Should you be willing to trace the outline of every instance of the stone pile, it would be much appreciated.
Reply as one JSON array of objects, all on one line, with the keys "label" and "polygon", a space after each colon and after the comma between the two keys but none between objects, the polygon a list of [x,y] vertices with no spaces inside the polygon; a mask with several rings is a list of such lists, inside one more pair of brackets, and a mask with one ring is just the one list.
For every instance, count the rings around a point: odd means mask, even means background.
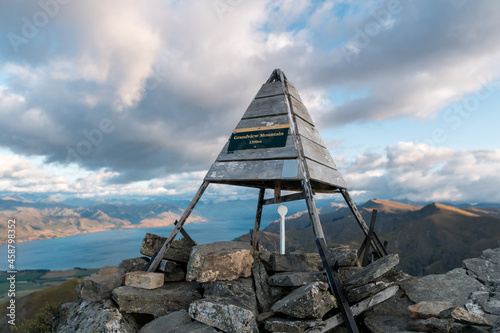
[{"label": "stone pile", "polygon": [[[144,257],[124,260],[118,267],[104,267],[96,274],[86,278],[78,288],[79,300],[69,305],[65,305],[66,311],[57,328],[57,332],[220,332],[345,332],[335,297],[329,292],[320,257],[315,253],[294,253],[283,255],[267,252],[254,252],[249,244],[238,242],[219,242],[194,246],[184,241],[175,241],[171,250],[167,251],[159,268],[155,273],[144,273],[149,259]],[[413,278],[395,268],[399,261],[398,255],[387,255],[364,268],[356,267],[356,250],[344,246],[330,249],[332,260],[340,263],[339,276],[361,332],[494,332],[500,321],[500,249],[485,251],[483,257],[464,261],[464,269],[457,269],[445,274]],[[143,242],[140,253],[151,257],[165,239],[148,233]]]}]

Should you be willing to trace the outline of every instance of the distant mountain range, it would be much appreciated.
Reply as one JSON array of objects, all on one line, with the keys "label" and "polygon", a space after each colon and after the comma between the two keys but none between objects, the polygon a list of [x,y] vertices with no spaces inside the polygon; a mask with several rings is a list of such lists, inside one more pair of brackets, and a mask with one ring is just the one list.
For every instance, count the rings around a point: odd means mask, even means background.
[{"label": "distant mountain range", "polygon": [[[375,199],[358,206],[366,222],[369,223],[372,209],[378,209],[376,231],[380,239],[388,241],[388,251],[400,254],[402,269],[415,276],[435,273],[442,273],[459,266],[463,259],[479,256],[484,249],[498,247],[500,238],[500,204],[483,204],[454,206],[436,203],[426,205]],[[150,200],[141,201],[124,198],[114,203],[102,203],[80,200],[81,206],[71,205],[64,201],[14,195],[9,195],[0,199],[0,218],[3,222],[13,217],[17,219],[16,230],[16,241],[23,241],[62,237],[83,233],[119,229],[170,226],[182,214],[188,202],[179,200],[174,203],[155,203]],[[329,246],[349,244],[358,249],[364,237],[363,233],[345,204],[322,199],[317,202],[324,231]],[[199,203],[188,222],[201,222],[241,220],[254,221],[257,199],[214,202],[204,201]],[[288,251],[316,251],[315,241],[304,201],[287,202],[288,211],[286,233]],[[276,205],[264,206],[262,222],[261,243],[271,250],[279,249],[279,227]],[[0,223],[0,244],[7,241],[6,223]],[[249,242],[249,234],[237,238]]]},{"label": "distant mountain range", "polygon": [[[180,200],[166,203],[158,203],[152,202],[152,198],[147,198],[142,201],[131,198],[106,199],[105,203],[89,199],[79,199],[61,200],[50,197],[31,195],[8,194],[0,198],[0,221],[6,221],[0,224],[0,244],[7,242],[6,220],[16,218],[16,241],[20,242],[25,241],[63,237],[84,233],[121,229],[137,228],[163,227],[172,225],[180,216],[189,202]],[[257,202],[256,200],[235,200],[215,202],[211,201],[200,201],[186,223],[193,223],[215,221],[247,220],[254,221]],[[277,215],[276,210],[265,207],[263,217],[263,226],[273,221]],[[302,201],[288,204],[290,213],[305,209],[305,205]]]},{"label": "distant mountain range", "polygon": [[[185,209],[173,204],[148,203],[143,205],[125,205],[103,204],[86,207],[76,207],[61,203],[50,203],[21,201],[17,198],[5,197],[0,201],[0,220],[5,221],[16,218],[16,242],[33,240],[64,237],[82,233],[94,232],[118,229],[155,227],[171,226],[180,216]],[[0,223],[0,244],[7,242],[7,223]],[[186,223],[201,222],[206,222],[206,219],[193,213]]]},{"label": "distant mountain range", "polygon": [[[489,207],[467,206],[459,208],[453,206],[436,203],[429,204],[424,206],[385,200],[375,199],[358,206],[366,222],[369,223],[373,208],[378,210],[375,230],[380,239],[388,241],[388,252],[400,254],[400,268],[413,275],[422,275],[443,273],[460,266],[462,259],[479,256],[484,249],[498,247],[500,238],[500,207]],[[320,211],[320,217],[327,242],[329,246],[345,244],[358,248],[365,237],[348,208],[322,207]],[[287,251],[316,251],[316,245],[308,214],[304,211],[288,217],[286,221],[286,231]],[[277,220],[265,228],[259,237],[261,244],[271,250],[279,249],[279,221]],[[238,238],[242,240],[249,240],[248,234]]]}]

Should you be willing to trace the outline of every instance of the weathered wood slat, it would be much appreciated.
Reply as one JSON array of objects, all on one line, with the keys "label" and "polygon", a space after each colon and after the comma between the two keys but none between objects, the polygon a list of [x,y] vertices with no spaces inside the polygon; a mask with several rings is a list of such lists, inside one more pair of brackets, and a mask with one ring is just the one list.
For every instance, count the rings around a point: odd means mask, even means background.
[{"label": "weathered wood slat", "polygon": [[271,96],[263,98],[255,99],[250,104],[242,118],[243,119],[259,117],[264,117],[280,115],[287,114],[286,104],[284,95],[279,95],[277,96]]},{"label": "weathered wood slat", "polygon": [[376,218],[377,212],[377,210],[373,208],[372,213],[371,221],[368,234],[366,238],[367,244],[366,242],[367,246],[365,250],[363,258],[362,265],[364,267],[368,265],[370,249],[371,241],[373,236]]},{"label": "weathered wood slat", "polygon": [[302,141],[304,153],[305,157],[315,161],[321,164],[323,164],[336,170],[338,170],[334,161],[329,152],[325,147],[321,146],[310,140],[302,136]]},{"label": "weathered wood slat", "polygon": [[289,121],[287,115],[280,115],[278,116],[273,116],[262,118],[256,118],[244,119],[240,120],[240,121],[236,127],[236,129],[254,128],[278,125],[284,125],[289,124]]},{"label": "weathered wood slat", "polygon": [[278,94],[284,95],[284,93],[281,82],[274,82],[270,83],[264,83],[255,97],[255,99],[267,97],[271,96],[280,95]]},{"label": "weathered wood slat", "polygon": [[326,148],[326,147],[319,133],[316,128],[312,125],[308,123],[297,117],[296,118],[296,119],[298,134],[312,141],[317,143],[317,144]]},{"label": "weathered wood slat", "polygon": [[147,272],[154,272],[160,263],[164,255],[177,235],[183,227],[184,224],[201,197],[209,184],[205,179],[194,197],[180,218],[178,224],[174,228],[169,236],[155,256],[150,262],[147,268]]},{"label": "weathered wood slat", "polygon": [[306,159],[306,162],[309,169],[310,177],[313,180],[333,185],[339,188],[346,188],[347,186],[340,172],[334,169],[325,166],[309,159]]},{"label": "weathered wood slat", "polygon": [[[286,202],[305,199],[305,196],[303,192],[299,192],[301,193],[295,193],[288,195],[282,196],[280,200],[281,203]],[[269,198],[271,199],[267,199],[263,200],[263,205],[276,204],[279,202],[276,202],[275,198]]]},{"label": "weathered wood slat", "polygon": [[257,251],[259,250],[258,241],[258,235],[260,227],[262,211],[263,204],[265,192],[265,188],[261,188],[259,192],[258,202],[256,214],[256,217],[254,225],[254,229],[253,231],[251,240],[253,247],[254,250]]},{"label": "weathered wood slat", "polygon": [[290,81],[286,80],[287,87],[288,89],[288,93],[298,101],[302,103],[302,101],[299,94],[297,90]]},{"label": "weathered wood slat", "polygon": [[[354,203],[347,190],[348,189],[341,189],[341,193],[349,207],[359,225],[366,236],[368,236],[369,229],[364,220],[362,216]],[[371,242],[373,247],[377,252],[380,257],[387,255],[387,252],[378,238],[379,237],[372,237]]]},{"label": "weathered wood slat", "polygon": [[[351,311],[354,317],[358,315],[383,302],[395,295],[399,288],[398,286],[392,286],[366,299],[351,307]],[[310,333],[325,333],[330,332],[344,322],[341,314],[338,314],[330,318],[325,321],[326,325],[325,326],[317,327],[310,329],[305,332]]]},{"label": "weathered wood slat", "polygon": [[288,136],[285,147],[267,148],[236,150],[232,153],[228,154],[227,152],[229,144],[229,140],[225,145],[221,152],[215,161],[231,161],[248,160],[271,159],[285,159],[296,158],[297,156],[293,142],[289,134]]},{"label": "weathered wood slat", "polygon": [[242,181],[247,180],[272,180],[281,179],[284,160],[256,160],[254,161],[240,161],[216,162],[212,165],[205,178],[207,181],[221,181],[225,179]]},{"label": "weathered wood slat", "polygon": [[307,109],[303,103],[293,98],[290,99],[292,104],[294,114],[302,119],[312,125],[314,125],[313,121],[307,110]]},{"label": "weathered wood slat", "polygon": [[[190,235],[186,232],[184,228],[181,228],[180,231],[183,236],[185,240],[193,246],[199,245],[198,244],[198,243],[190,237]],[[174,223],[174,226],[178,224],[178,220],[177,219]]]}]

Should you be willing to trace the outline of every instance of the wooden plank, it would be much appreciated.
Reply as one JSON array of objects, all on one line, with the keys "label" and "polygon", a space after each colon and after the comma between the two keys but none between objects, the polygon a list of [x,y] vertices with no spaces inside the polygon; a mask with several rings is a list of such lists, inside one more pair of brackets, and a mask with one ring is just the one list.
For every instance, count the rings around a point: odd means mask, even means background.
[{"label": "wooden plank", "polygon": [[316,181],[321,182],[332,185],[339,188],[346,188],[347,186],[340,172],[332,168],[327,167],[312,160],[306,159],[307,166],[308,166],[311,179]]},{"label": "wooden plank", "polygon": [[[205,178],[206,180],[215,182],[227,180],[235,181],[236,180],[242,181],[249,180],[272,180],[281,179],[281,177],[283,166],[285,160],[256,160],[254,161],[238,161],[216,162],[212,165]],[[274,188],[274,185],[270,188]]]},{"label": "wooden plank", "polygon": [[235,161],[248,160],[271,159],[285,159],[296,158],[297,155],[293,141],[290,135],[288,135],[285,147],[265,148],[254,149],[236,150],[232,153],[228,154],[227,152],[229,144],[229,139],[226,143],[224,147],[215,161]]},{"label": "wooden plank", "polygon": [[291,98],[291,102],[293,107],[293,111],[295,115],[299,117],[303,120],[307,122],[312,125],[314,125],[313,121],[307,109],[303,103],[293,98]]},{"label": "wooden plank", "polygon": [[327,276],[327,281],[330,289],[335,295],[339,301],[342,314],[347,323],[347,328],[349,333],[358,333],[358,330],[350,311],[347,301],[343,293],[343,289],[337,274],[332,269],[330,253],[328,252],[324,235],[319,217],[319,214],[314,199],[314,193],[312,189],[309,168],[304,156],[300,133],[297,133],[297,123],[299,118],[293,115],[293,108],[290,101],[292,97],[288,96],[288,108],[291,125],[291,130],[299,159],[299,164],[302,176],[302,180],[303,191],[309,214],[313,231],[314,232],[319,253]]},{"label": "wooden plank", "polygon": [[[190,237],[190,235],[186,232],[184,228],[181,228],[180,231],[184,238],[193,246],[199,245],[198,244],[198,243]],[[177,219],[174,223],[174,226],[178,224],[178,220]]]},{"label": "wooden plank", "polygon": [[[303,192],[299,192],[301,193],[295,193],[288,195],[283,196],[282,195],[280,203],[292,201],[301,200],[305,199],[305,196]],[[275,198],[269,198],[271,199],[267,199],[263,200],[263,205],[276,204],[280,202],[276,202]]]},{"label": "wooden plank", "polygon": [[336,165],[333,159],[328,150],[324,147],[302,136],[301,140],[303,147],[305,157],[336,170],[338,170]]},{"label": "wooden plank", "polygon": [[346,323],[346,327],[349,333],[359,333],[359,331],[350,308],[346,297],[343,288],[342,284],[338,275],[338,263],[332,264],[331,256],[328,250],[325,239],[322,238],[318,239],[317,237],[316,242],[319,250],[323,265],[326,269],[325,270],[330,288],[333,292],[338,304],[343,319]]},{"label": "wooden plank", "polygon": [[241,119],[235,129],[254,128],[271,126],[278,125],[284,125],[289,124],[289,120],[287,115],[281,115],[277,116],[273,116],[256,118]]},{"label": "wooden plank", "polygon": [[275,183],[274,194],[274,198],[277,203],[281,203],[281,180],[276,180]]},{"label": "wooden plank", "polygon": [[367,246],[366,246],[362,263],[363,268],[364,267],[368,265],[370,249],[371,242],[374,232],[374,228],[376,219],[377,211],[378,210],[374,209],[373,208],[372,213],[371,221],[368,234],[366,238],[367,243],[366,241]]},{"label": "wooden plank", "polygon": [[[357,316],[364,312],[394,296],[400,287],[396,285],[385,289],[374,295],[366,299],[351,307],[351,311],[353,316]],[[341,314],[338,314],[324,321],[326,325],[319,327],[312,328],[306,331],[308,333],[326,333],[330,332],[344,322]]]},{"label": "wooden plank", "polygon": [[302,101],[298,92],[298,91],[288,79],[286,79],[286,84],[288,89],[288,93],[298,101],[302,103]]},{"label": "wooden plank", "polygon": [[280,82],[273,82],[271,83],[267,83],[263,84],[261,88],[255,97],[255,99],[261,98],[278,95],[284,95],[284,91],[282,87],[282,83]]},{"label": "wooden plank", "polygon": [[261,188],[259,192],[258,203],[257,207],[255,223],[254,224],[254,228],[252,236],[252,241],[253,249],[258,252],[258,234],[259,232],[261,219],[262,211],[263,204],[265,192],[265,188]]},{"label": "wooden plank", "polygon": [[279,95],[277,96],[272,96],[256,99],[253,100],[250,104],[242,118],[243,119],[259,117],[264,117],[280,115],[287,114],[286,101],[284,95]]},{"label": "wooden plank", "polygon": [[[362,216],[354,203],[347,190],[348,189],[341,189],[340,191],[345,200],[354,216],[359,225],[366,236],[368,236],[369,229],[366,224]],[[387,252],[381,243],[377,236],[371,239],[371,244],[376,251],[378,256],[381,257],[388,254]]]},{"label": "wooden plank", "polygon": [[316,128],[312,125],[308,123],[297,117],[294,119],[296,119],[298,134],[312,141],[317,143],[319,145],[326,148],[326,147],[319,133]]},{"label": "wooden plank", "polygon": [[178,224],[174,228],[167,240],[164,243],[161,248],[155,256],[150,262],[147,268],[147,272],[154,272],[160,263],[164,255],[170,246],[172,242],[183,227],[184,224],[209,184],[205,179],[198,191],[180,218]]}]

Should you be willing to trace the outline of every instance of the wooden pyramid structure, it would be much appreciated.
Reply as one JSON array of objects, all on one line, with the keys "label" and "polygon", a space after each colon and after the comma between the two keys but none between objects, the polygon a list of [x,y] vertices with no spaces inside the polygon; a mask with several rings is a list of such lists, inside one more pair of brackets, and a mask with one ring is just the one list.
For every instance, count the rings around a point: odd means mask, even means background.
[{"label": "wooden pyramid structure", "polygon": [[303,170],[307,170],[313,191],[318,192],[330,192],[340,188],[345,189],[346,185],[332,158],[315,127],[313,122],[296,89],[286,78],[283,73],[277,68],[259,91],[234,130],[231,136],[204,179],[213,183],[221,183],[234,185],[276,189],[281,186],[282,190],[302,191]]},{"label": "wooden pyramid structure", "polygon": [[[276,69],[260,89],[231,135],[228,141],[207,173],[200,188],[158,253],[152,259],[147,270],[154,271],[158,266],[166,251],[179,232],[186,234],[183,225],[210,183],[215,183],[258,188],[260,189],[252,241],[254,248],[258,248],[257,243],[262,209],[263,205],[272,204],[295,200],[305,200],[307,205],[318,248],[325,270],[330,288],[340,302],[340,307],[349,332],[357,332],[357,328],[344,295],[337,273],[336,263],[331,262],[314,198],[315,193],[341,193],[359,225],[379,257],[387,254],[379,240],[367,226],[347,190],[347,186],[317,130],[297,91],[280,69]],[[274,198],[264,199],[266,189],[274,189]],[[281,190],[296,192],[282,196]]]}]

